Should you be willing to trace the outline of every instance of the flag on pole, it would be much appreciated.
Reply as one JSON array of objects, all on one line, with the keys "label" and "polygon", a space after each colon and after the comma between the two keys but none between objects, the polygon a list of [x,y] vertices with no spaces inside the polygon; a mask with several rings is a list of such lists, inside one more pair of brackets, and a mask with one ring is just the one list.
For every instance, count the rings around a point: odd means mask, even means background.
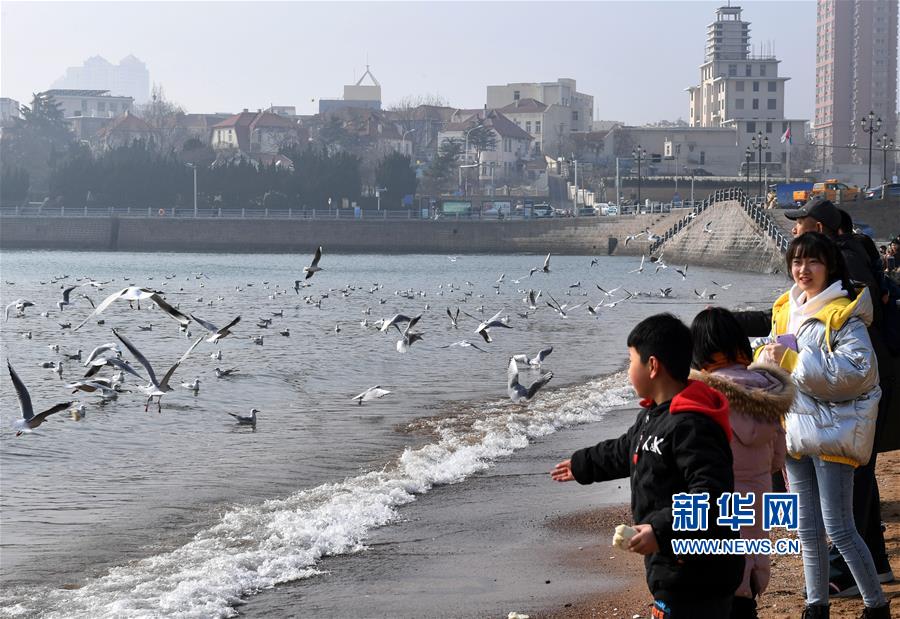
[{"label": "flag on pole", "polygon": [[788,127],[784,134],[781,136],[780,141],[782,144],[786,142],[790,144],[792,144],[791,130],[789,125]]}]

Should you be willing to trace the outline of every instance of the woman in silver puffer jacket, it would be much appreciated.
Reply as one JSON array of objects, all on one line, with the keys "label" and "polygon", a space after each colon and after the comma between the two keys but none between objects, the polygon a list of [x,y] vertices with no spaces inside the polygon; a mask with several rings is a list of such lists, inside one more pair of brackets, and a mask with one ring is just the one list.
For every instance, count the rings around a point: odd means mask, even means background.
[{"label": "woman in silver puffer jacket", "polygon": [[889,606],[881,587],[870,552],[856,530],[852,510],[853,469],[869,460],[873,446],[877,407],[881,394],[873,349],[866,328],[872,319],[872,301],[866,288],[857,294],[846,276],[846,268],[839,250],[828,238],[814,231],[795,238],[788,249],[785,262],[796,284],[773,305],[772,331],[769,337],[753,342],[757,360],[778,364],[790,373],[797,387],[797,396],[785,419],[787,453],[786,468],[791,491],[799,494],[799,535],[801,539],[807,599],[803,617],[828,617],[829,567],[826,533],[844,558],[865,602],[864,618],[890,617]]}]

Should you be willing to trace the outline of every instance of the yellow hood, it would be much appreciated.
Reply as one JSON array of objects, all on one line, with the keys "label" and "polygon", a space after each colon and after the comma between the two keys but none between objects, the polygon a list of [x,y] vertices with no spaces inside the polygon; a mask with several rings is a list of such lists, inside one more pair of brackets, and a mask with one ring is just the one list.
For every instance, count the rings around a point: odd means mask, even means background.
[{"label": "yellow hood", "polygon": [[[845,297],[838,298],[831,301],[811,317],[825,324],[825,339],[827,346],[831,351],[831,331],[838,330],[853,316],[859,317],[867,327],[871,324],[873,317],[873,309],[871,297],[868,288],[863,288],[858,291],[856,299],[852,300]],[[774,334],[779,335],[786,333],[790,312],[790,291],[787,291],[777,299],[773,305],[773,319]]]}]

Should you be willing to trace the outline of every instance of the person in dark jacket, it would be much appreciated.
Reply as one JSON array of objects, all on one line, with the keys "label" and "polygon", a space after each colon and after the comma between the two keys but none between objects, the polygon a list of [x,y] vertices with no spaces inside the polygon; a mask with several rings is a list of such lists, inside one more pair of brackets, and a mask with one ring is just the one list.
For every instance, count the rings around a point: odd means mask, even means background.
[{"label": "person in dark jacket", "polygon": [[[735,491],[728,404],[723,395],[701,382],[688,379],[692,357],[691,331],[672,314],[661,314],[644,319],[632,330],[627,341],[630,357],[629,377],[643,406],[635,422],[624,435],[575,452],[570,459],[558,463],[550,474],[555,481],[577,481],[582,484],[630,477],[632,513],[636,532],[628,544],[628,550],[644,555],[647,584],[654,598],[653,617],[705,619],[728,617],[735,589],[742,582],[744,558],[740,555],[712,555],[674,554],[672,539],[736,539],[740,533],[717,525],[717,500],[722,494]],[[672,496],[681,493],[695,494],[708,493],[708,529],[693,531],[676,531]]]}]

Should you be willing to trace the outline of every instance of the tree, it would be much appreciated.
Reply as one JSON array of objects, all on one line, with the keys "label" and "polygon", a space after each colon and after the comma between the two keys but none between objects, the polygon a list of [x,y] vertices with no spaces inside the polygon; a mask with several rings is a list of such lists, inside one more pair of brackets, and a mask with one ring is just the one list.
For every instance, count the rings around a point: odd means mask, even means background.
[{"label": "tree", "polygon": [[432,161],[425,171],[425,188],[428,193],[435,194],[440,194],[447,188],[451,181],[456,179],[460,156],[463,150],[463,144],[457,139],[444,140],[440,147],[438,154]]},{"label": "tree", "polygon": [[158,141],[158,146],[162,152],[174,152],[184,139],[183,131],[179,128],[178,116],[184,116],[184,110],[177,104],[168,100],[165,95],[162,85],[153,84],[151,99],[148,103],[135,107],[135,115],[139,116],[152,127]]},{"label": "tree", "polygon": [[396,152],[392,152],[384,157],[378,164],[375,171],[375,176],[378,187],[387,189],[381,192],[381,200],[386,208],[401,206],[403,197],[415,194],[418,182],[415,171],[411,168],[411,157]]},{"label": "tree", "polygon": [[27,198],[30,181],[28,172],[25,169],[18,167],[3,164],[2,169],[2,176],[0,176],[0,203],[4,204],[24,202]]},{"label": "tree", "polygon": [[49,178],[53,169],[59,165],[75,142],[74,137],[59,105],[52,97],[42,94],[34,94],[31,106],[21,106],[22,118],[14,120],[10,126],[4,128],[0,142],[0,157],[5,165],[20,168],[26,171],[30,178],[31,189],[37,192],[46,193],[49,189]]}]

